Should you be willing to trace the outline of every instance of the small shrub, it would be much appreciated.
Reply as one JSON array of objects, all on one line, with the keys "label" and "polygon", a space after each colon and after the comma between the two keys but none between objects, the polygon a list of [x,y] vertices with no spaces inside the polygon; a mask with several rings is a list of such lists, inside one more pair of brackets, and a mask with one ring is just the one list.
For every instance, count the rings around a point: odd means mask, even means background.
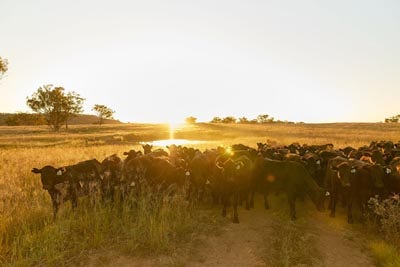
[{"label": "small shrub", "polygon": [[371,198],[368,203],[370,208],[371,208],[372,214],[370,215],[370,219],[373,223],[373,225],[377,226],[378,230],[383,236],[386,241],[398,248],[400,248],[400,196],[396,194],[382,201],[377,198]]}]

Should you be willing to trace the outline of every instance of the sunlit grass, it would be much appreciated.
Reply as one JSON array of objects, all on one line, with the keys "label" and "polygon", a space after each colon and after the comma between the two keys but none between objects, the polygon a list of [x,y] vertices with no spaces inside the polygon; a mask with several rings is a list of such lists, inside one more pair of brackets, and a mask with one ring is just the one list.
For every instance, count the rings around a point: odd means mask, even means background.
[{"label": "sunlit grass", "polygon": [[210,224],[207,220],[215,221],[216,214],[204,216],[196,210],[196,214],[188,202],[178,195],[174,198],[164,198],[156,195],[156,205],[149,200],[150,195],[145,195],[137,207],[133,209],[131,203],[123,204],[122,209],[99,205],[94,209],[83,199],[79,200],[78,210],[73,213],[69,202],[62,205],[57,221],[53,223],[50,196],[41,187],[40,177],[30,172],[33,167],[42,167],[46,165],[62,166],[93,158],[101,160],[107,156],[116,153],[122,157],[123,152],[132,149],[140,149],[140,145],[94,145],[88,146],[37,147],[31,148],[11,148],[0,151],[0,265],[14,265],[21,266],[42,265],[51,266],[61,263],[66,264],[70,261],[74,262],[83,260],[94,250],[110,248],[120,253],[134,254],[143,252],[148,253],[172,253],[175,247],[183,242],[190,241],[187,237],[193,237],[193,233],[203,231]]},{"label": "sunlit grass", "polygon": [[400,266],[400,252],[394,247],[390,245],[383,241],[374,241],[370,242],[369,247],[372,253],[372,255],[376,261],[378,265],[378,266],[387,267],[396,267]]}]

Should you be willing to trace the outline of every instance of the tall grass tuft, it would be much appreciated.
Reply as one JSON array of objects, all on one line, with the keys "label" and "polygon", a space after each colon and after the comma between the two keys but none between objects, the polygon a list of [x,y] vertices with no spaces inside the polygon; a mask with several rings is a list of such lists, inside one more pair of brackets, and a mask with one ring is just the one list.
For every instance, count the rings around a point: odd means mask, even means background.
[{"label": "tall grass tuft", "polygon": [[371,249],[372,255],[376,261],[378,266],[387,267],[395,267],[400,266],[400,256],[398,250],[393,246],[381,240],[382,241],[375,241],[370,243],[369,246],[370,251]]},{"label": "tall grass tuft", "polygon": [[109,248],[127,253],[145,253],[149,251],[153,253],[169,253],[174,249],[175,245],[180,243],[196,224],[192,223],[194,219],[194,209],[184,198],[182,192],[172,194],[152,194],[149,190],[138,198],[130,197],[122,202],[115,204],[98,204],[94,208],[88,203],[91,201],[85,201],[74,211],[66,208],[55,222],[46,214],[38,221],[18,227],[18,231],[2,242],[8,249],[2,251],[1,264],[22,266],[41,265],[52,265],[78,262],[86,259],[90,250]]}]

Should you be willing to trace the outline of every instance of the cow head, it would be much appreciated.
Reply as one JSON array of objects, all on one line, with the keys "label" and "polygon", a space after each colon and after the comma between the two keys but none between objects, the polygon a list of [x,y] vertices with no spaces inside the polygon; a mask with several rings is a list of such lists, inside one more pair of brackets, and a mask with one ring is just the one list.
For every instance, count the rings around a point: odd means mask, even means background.
[{"label": "cow head", "polygon": [[380,165],[368,165],[363,167],[369,172],[369,173],[371,180],[375,189],[382,190],[383,190],[384,186],[384,177],[387,172],[388,172],[387,168]]},{"label": "cow head", "polygon": [[109,156],[103,160],[101,164],[102,166],[102,174],[100,174],[102,180],[109,181],[117,182],[121,175],[122,167],[123,164],[121,159],[115,154],[114,154],[110,156]]},{"label": "cow head", "polygon": [[332,169],[336,172],[337,178],[342,186],[345,187],[350,187],[350,182],[352,178],[352,176],[356,173],[356,169],[351,167],[349,163],[347,162],[343,162],[336,166],[333,166]]},{"label": "cow head", "polygon": [[217,161],[216,164],[217,170],[221,173],[221,177],[223,177],[227,180],[232,180],[236,171],[237,171],[237,167],[233,160],[231,159],[229,159],[222,163]]},{"label": "cow head", "polygon": [[152,152],[151,151],[153,147],[152,145],[146,144],[144,145],[142,145],[143,151],[144,149],[144,154],[148,154]]},{"label": "cow head", "polygon": [[142,152],[140,151],[131,150],[127,152],[122,153],[124,154],[122,155],[128,156],[127,159],[136,158],[134,157],[141,156],[142,154]]},{"label": "cow head", "polygon": [[51,166],[46,166],[41,169],[34,168],[30,171],[33,173],[42,175],[41,176],[41,180],[43,188],[43,189],[48,190],[53,189],[56,184],[61,180],[60,177],[64,176],[66,171],[65,167],[59,168],[55,168]]}]

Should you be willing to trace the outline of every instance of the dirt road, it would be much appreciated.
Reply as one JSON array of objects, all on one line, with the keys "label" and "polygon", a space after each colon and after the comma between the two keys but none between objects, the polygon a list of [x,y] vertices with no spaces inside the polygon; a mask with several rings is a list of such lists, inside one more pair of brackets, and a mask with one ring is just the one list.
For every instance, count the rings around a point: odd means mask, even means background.
[{"label": "dirt road", "polygon": [[[298,219],[294,224],[287,219],[288,207],[272,202],[271,209],[267,211],[262,207],[261,199],[257,199],[255,209],[248,211],[242,208],[239,209],[240,224],[226,223],[218,235],[213,234],[200,236],[195,244],[191,244],[185,255],[180,254],[171,257],[143,258],[137,258],[117,257],[105,265],[114,266],[235,266],[343,266],[349,267],[354,266],[375,266],[367,251],[363,249],[362,242],[359,238],[359,233],[346,223],[344,215],[340,215],[336,218],[330,218],[327,211],[319,214],[309,203],[297,203]],[[298,250],[303,250],[300,254]]]},{"label": "dirt road", "polygon": [[[248,211],[240,208],[240,224],[231,223],[225,226],[222,235],[209,237],[205,241],[204,246],[197,251],[198,255],[184,265],[189,266],[268,266],[281,265],[282,261],[275,259],[276,255],[282,255],[279,250],[283,247],[275,247],[277,238],[282,238],[292,233],[278,232],[287,230],[281,226],[289,223],[287,216],[281,214],[288,211],[284,205],[281,211],[274,210],[273,205],[270,210],[266,211],[259,200],[254,210]],[[347,224],[344,217],[330,218],[327,212],[319,213],[308,203],[301,203],[297,204],[299,220],[293,224],[299,224],[300,228],[294,230],[300,239],[304,237],[302,230],[313,237],[305,241],[314,243],[311,249],[319,250],[308,257],[316,257],[308,260],[318,266],[374,266],[372,260],[363,249],[357,234]],[[291,256],[283,254],[284,258]],[[284,262],[290,264],[290,259]]]}]

